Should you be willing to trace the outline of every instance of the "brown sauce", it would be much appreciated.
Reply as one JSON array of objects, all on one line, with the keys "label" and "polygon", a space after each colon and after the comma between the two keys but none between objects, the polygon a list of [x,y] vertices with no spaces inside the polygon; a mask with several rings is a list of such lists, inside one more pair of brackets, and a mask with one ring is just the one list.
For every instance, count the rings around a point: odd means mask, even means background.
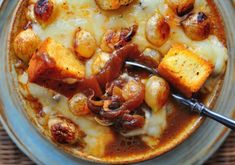
[{"label": "brown sauce", "polygon": [[38,99],[36,99],[29,95],[30,96],[25,97],[26,100],[31,103],[32,108],[37,115],[42,116],[43,116],[42,111],[43,107],[41,103],[40,103]]},{"label": "brown sauce", "polygon": [[122,136],[118,133],[114,133],[115,138],[116,138],[114,142],[106,146],[106,150],[105,154],[107,157],[120,156],[128,156],[133,155],[140,154],[149,150],[151,148],[143,142],[138,136],[130,137],[126,138]]},{"label": "brown sauce", "polygon": [[209,16],[210,19],[212,23],[212,33],[217,36],[220,41],[226,46],[226,37],[224,28],[224,24],[221,16],[220,15],[215,3],[214,2],[213,0],[207,0],[207,2],[209,6],[212,11]]},{"label": "brown sauce", "polygon": [[173,111],[169,116],[168,114],[167,121],[168,125],[166,130],[163,133],[160,139],[160,141],[159,145],[163,145],[169,143],[169,141],[174,139],[180,132],[183,132],[187,125],[186,123],[190,123],[195,119],[199,118],[199,115],[190,111],[190,110],[183,106],[173,101],[174,103],[174,107]]}]

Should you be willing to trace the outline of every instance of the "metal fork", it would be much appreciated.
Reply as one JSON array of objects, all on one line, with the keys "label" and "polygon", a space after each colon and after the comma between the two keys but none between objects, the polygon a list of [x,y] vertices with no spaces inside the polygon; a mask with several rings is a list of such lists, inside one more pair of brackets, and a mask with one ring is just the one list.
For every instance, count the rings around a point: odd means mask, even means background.
[{"label": "metal fork", "polygon": [[[215,112],[214,112],[208,108],[202,103],[198,102],[199,101],[193,98],[189,99],[188,99],[179,94],[173,92],[172,91],[171,96],[175,99],[180,103],[190,108],[191,111],[199,113],[200,115],[208,117],[220,123],[233,130],[235,130],[235,121],[226,117]],[[129,61],[125,61],[125,66],[130,67],[135,67],[143,69],[155,75],[159,75],[157,71],[145,65],[135,62]]]}]

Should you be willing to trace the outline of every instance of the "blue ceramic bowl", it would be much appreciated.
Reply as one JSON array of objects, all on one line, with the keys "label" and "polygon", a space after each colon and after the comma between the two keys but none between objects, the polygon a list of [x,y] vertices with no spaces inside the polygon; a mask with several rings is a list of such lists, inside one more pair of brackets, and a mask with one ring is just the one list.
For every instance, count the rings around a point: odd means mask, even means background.
[{"label": "blue ceramic bowl", "polygon": [[[67,164],[71,165],[76,164],[91,164],[91,163],[72,156],[60,150],[40,134],[31,122],[26,116],[23,110],[24,109],[23,104],[17,93],[17,84],[13,67],[8,56],[8,42],[9,42],[8,38],[17,5],[20,1],[14,0],[5,0],[1,6],[0,11],[0,51],[1,49],[0,58],[0,119],[5,128],[12,139],[22,151],[38,164],[51,164],[62,165]],[[164,155],[140,164],[202,164],[210,155],[216,151],[230,131],[212,120],[206,119],[205,121],[196,132],[181,144]],[[223,18],[225,24],[229,53],[229,59],[223,87],[219,97],[213,110],[226,116],[234,118],[235,106],[235,27],[235,13],[232,5],[232,1],[228,0],[224,1],[216,0],[217,5]]]}]

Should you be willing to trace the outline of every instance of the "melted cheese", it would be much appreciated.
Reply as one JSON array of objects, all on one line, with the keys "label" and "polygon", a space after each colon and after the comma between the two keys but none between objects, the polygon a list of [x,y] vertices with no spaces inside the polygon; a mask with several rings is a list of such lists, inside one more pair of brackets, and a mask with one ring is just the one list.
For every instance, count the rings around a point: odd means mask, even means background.
[{"label": "melted cheese", "polygon": [[146,127],[146,131],[147,135],[152,136],[158,138],[160,138],[161,135],[165,129],[167,125],[166,115],[166,111],[165,107],[160,110],[156,112],[153,112],[148,122],[148,126]]},{"label": "melted cheese", "polygon": [[[78,117],[74,116],[70,111],[68,105],[68,101],[66,97],[62,96],[60,97],[59,101],[57,101],[53,98],[54,92],[45,88],[39,86],[31,83],[28,83],[28,87],[29,91],[33,97],[38,99],[41,104],[42,104],[44,113],[48,116],[53,115],[60,114],[71,120],[78,125],[79,125],[80,129],[87,135],[84,139],[87,145],[85,146],[84,151],[89,154],[100,157],[104,155],[106,145],[112,142],[114,139],[113,135],[110,129],[110,128],[99,125],[94,119],[88,116],[84,116]],[[42,118],[41,120],[41,124],[47,124]],[[102,137],[105,135],[105,138]]]},{"label": "melted cheese", "polygon": [[[74,36],[75,30],[79,27],[88,31],[94,36],[99,46],[103,35],[108,29],[113,28],[115,29],[123,27],[129,27],[134,24],[138,24],[138,30],[132,42],[136,43],[141,51],[149,47],[160,51],[164,56],[167,52],[173,43],[183,43],[192,48],[199,55],[212,63],[215,67],[214,74],[218,74],[222,72],[225,67],[227,56],[227,50],[216,36],[211,36],[207,39],[202,41],[193,41],[186,36],[179,26],[179,20],[167,5],[164,0],[159,0],[155,1],[149,0],[140,0],[124,8],[122,8],[116,11],[104,11],[98,8],[94,0],[68,0],[70,1],[62,0],[56,1],[56,4],[59,9],[59,14],[56,20],[48,26],[43,27],[38,24],[33,24],[33,29],[39,36],[43,40],[50,36],[64,45],[69,48],[73,47],[72,41]],[[145,36],[145,28],[147,19],[151,17],[156,12],[158,12],[165,16],[171,27],[171,33],[170,38],[162,47],[158,48],[148,42]],[[207,13],[211,11],[205,0],[196,0],[195,5],[195,11],[203,11]],[[34,18],[31,11],[31,18]]]},{"label": "melted cheese", "polygon": [[[138,45],[140,50],[142,51],[149,47],[155,49],[165,55],[173,43],[183,43],[190,47],[194,52],[212,63],[215,67],[214,74],[222,73],[225,67],[227,56],[227,50],[216,36],[211,36],[207,39],[202,41],[193,41],[187,37],[179,26],[180,19],[173,14],[172,10],[167,5],[164,0],[138,0],[130,5],[115,11],[104,11],[98,8],[94,0],[56,0],[57,9],[59,10],[59,14],[55,21],[45,27],[40,26],[36,21],[32,11],[33,7],[29,6],[29,17],[34,20],[33,29],[38,36],[43,40],[50,37],[61,43],[68,48],[72,48],[73,44],[72,43],[75,31],[79,27],[91,33],[99,46],[103,35],[107,30],[112,28],[116,29],[124,27],[129,27],[134,24],[138,24],[138,30],[132,41]],[[68,100],[62,96],[59,101],[56,101],[52,98],[54,93],[52,91],[36,85],[28,83],[29,92],[42,103],[44,112],[49,115],[57,114],[57,113],[61,114],[77,123],[86,134],[85,141],[87,144],[85,148],[85,152],[97,156],[102,156],[106,145],[114,139],[110,129],[99,125],[94,120],[89,117],[76,117],[69,111],[68,104]],[[171,27],[171,33],[168,41],[162,46],[158,48],[147,41],[145,34],[146,20],[156,13],[157,12],[165,16]],[[159,138],[167,125],[165,106],[164,108],[153,113],[144,129],[144,133],[154,137]],[[205,0],[196,0],[195,5],[195,11],[203,11],[207,13],[211,11],[210,10]],[[91,69],[96,55],[86,63],[86,75],[89,76],[93,74]],[[144,135],[143,140],[150,144],[155,141]],[[27,80],[25,75],[21,75],[20,80],[25,84]]]},{"label": "melted cheese", "polygon": [[60,7],[60,13],[56,20],[52,23],[46,27],[43,27],[38,24],[33,24],[33,28],[35,32],[39,35],[42,40],[46,39],[49,36],[62,43],[67,47],[71,47],[72,40],[75,30],[79,27],[88,31],[92,33],[99,44],[103,35],[107,30],[112,28],[116,29],[124,27],[129,27],[134,24],[138,24],[138,31],[133,40],[134,43],[138,44],[141,50],[152,45],[148,42],[145,37],[145,30],[146,18],[150,18],[157,11],[162,13],[166,13],[169,9],[163,0],[154,1],[150,0],[141,0],[130,5],[117,11],[104,11],[98,8],[94,0],[70,0],[68,1],[64,0],[64,3],[57,3]]}]

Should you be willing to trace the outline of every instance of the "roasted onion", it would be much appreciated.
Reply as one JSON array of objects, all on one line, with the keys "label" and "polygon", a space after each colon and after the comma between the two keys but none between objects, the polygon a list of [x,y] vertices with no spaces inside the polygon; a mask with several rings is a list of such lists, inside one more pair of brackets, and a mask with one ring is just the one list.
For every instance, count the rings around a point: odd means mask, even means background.
[{"label": "roasted onion", "polygon": [[93,118],[95,119],[97,123],[103,126],[109,126],[113,125],[113,122],[112,122],[105,120],[100,119],[97,117]]},{"label": "roasted onion", "polygon": [[121,129],[125,131],[129,131],[141,128],[144,126],[145,121],[144,117],[140,116],[141,115],[136,115],[124,114],[122,117],[121,121],[120,125],[121,123]]},{"label": "roasted onion", "polygon": [[[135,109],[136,109],[143,103],[144,97],[144,88],[141,82],[135,81],[136,80],[131,80],[125,84],[124,83],[124,82],[119,79],[117,79],[110,85],[106,91],[107,93],[101,97],[104,101],[96,100],[95,101],[94,93],[90,96],[87,103],[88,107],[96,116],[96,121],[100,124],[103,125],[114,125],[115,128],[119,130],[125,131],[129,131],[141,128],[144,126],[145,121],[144,117],[138,114],[135,114]],[[129,86],[134,84],[135,88],[134,91],[135,89],[134,95],[133,95],[126,100],[122,96],[116,95],[111,95],[110,97],[110,94],[114,94],[113,89],[114,91],[115,87],[119,86],[121,91],[122,92],[126,93],[126,90],[129,90]],[[124,87],[122,91],[121,87]],[[97,104],[101,102],[102,104]]]},{"label": "roasted onion", "polygon": [[74,51],[77,53],[78,57],[86,58],[90,58],[94,54],[97,47],[95,38],[93,37],[91,33],[87,31],[82,29],[79,27],[76,31],[74,37]]},{"label": "roasted onion", "polygon": [[125,6],[130,4],[130,3],[134,1],[132,0],[95,0],[97,4],[101,9],[106,10],[115,10],[121,7],[121,6]]},{"label": "roasted onion", "polygon": [[170,34],[170,26],[166,20],[165,17],[160,14],[157,13],[154,15],[147,21],[146,26],[145,32],[147,40],[154,45],[158,47],[162,46],[168,39]]},{"label": "roasted onion", "polygon": [[119,30],[115,30],[111,29],[106,32],[103,37],[101,43],[101,49],[106,52],[110,52],[110,53],[115,50],[120,48],[128,44],[128,42],[130,42],[135,34],[136,34],[138,26],[136,25],[134,25],[128,28],[122,28]]},{"label": "roasted onion", "polygon": [[125,137],[129,137],[142,135],[146,133],[146,129],[148,126],[149,120],[151,116],[150,110],[144,107],[141,107],[145,114],[145,123],[143,127],[139,129],[132,130],[132,131],[125,132],[121,132],[119,133]]},{"label": "roasted onion", "polygon": [[100,73],[96,75],[96,78],[102,88],[104,88],[106,84],[106,83],[110,82],[119,76],[124,63],[125,59],[134,59],[139,57],[140,53],[138,49],[137,45],[133,44],[129,44],[119,49],[112,54],[111,58],[106,64],[104,68]]},{"label": "roasted onion", "polygon": [[56,117],[50,118],[48,122],[48,126],[51,136],[52,139],[57,142],[63,144],[73,144],[79,141],[80,142],[81,142],[83,137],[85,136],[83,132],[80,130],[79,126],[75,124],[75,123],[68,119],[60,116],[58,116]]},{"label": "roasted onion", "polygon": [[206,39],[210,34],[211,29],[211,25],[210,20],[205,13],[201,12],[197,12],[199,13],[193,13],[188,15],[181,23],[181,24],[186,35],[193,40],[194,40],[198,41]]},{"label": "roasted onion", "polygon": [[175,13],[179,16],[183,16],[193,10],[194,6],[195,0],[168,0],[166,1],[170,8],[172,8]]},{"label": "roasted onion", "polygon": [[38,0],[35,5],[34,8],[34,13],[37,21],[41,23],[48,23],[52,21],[53,18],[54,20],[55,10],[55,4],[53,0]]}]

